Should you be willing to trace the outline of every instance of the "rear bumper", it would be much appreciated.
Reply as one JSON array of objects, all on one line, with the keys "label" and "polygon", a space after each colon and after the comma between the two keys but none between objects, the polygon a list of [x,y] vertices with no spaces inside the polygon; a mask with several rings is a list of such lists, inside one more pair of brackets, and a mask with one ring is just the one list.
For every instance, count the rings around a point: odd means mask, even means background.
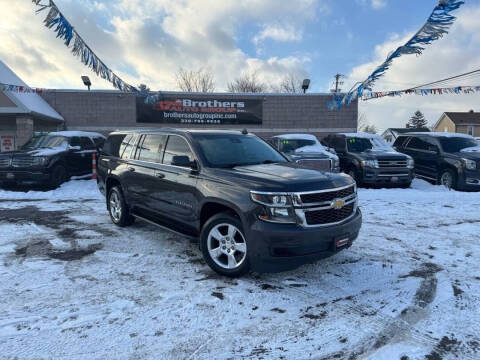
[{"label": "rear bumper", "polygon": [[362,182],[366,184],[379,185],[399,186],[411,183],[415,175],[414,169],[402,168],[362,168]]},{"label": "rear bumper", "polygon": [[50,173],[46,171],[42,170],[18,170],[0,170],[0,184],[45,184],[49,182],[50,178]]},{"label": "rear bumper", "polygon": [[[246,234],[249,240],[250,261],[253,270],[259,272],[276,272],[290,270],[307,263],[311,263],[323,258],[331,256],[338,252],[351,246],[353,242],[357,237],[361,227],[362,219],[361,212],[358,208],[356,214],[346,222],[338,225],[306,229],[296,225],[266,223],[260,220],[256,221]],[[340,240],[344,240],[343,246],[337,248],[336,243]]]}]

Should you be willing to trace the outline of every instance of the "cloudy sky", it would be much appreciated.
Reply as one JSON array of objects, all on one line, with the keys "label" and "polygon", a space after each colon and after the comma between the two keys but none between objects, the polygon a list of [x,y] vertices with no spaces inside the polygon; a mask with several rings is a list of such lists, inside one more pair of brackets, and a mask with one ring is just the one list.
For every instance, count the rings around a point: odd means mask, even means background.
[{"label": "cloudy sky", "polygon": [[[346,74],[345,89],[358,80],[363,80],[392,51],[420,28],[436,4],[437,0],[146,0],[55,0],[58,6],[98,56],[126,81],[134,85],[146,83],[154,90],[176,90],[175,75],[179,68],[192,69],[206,68],[214,74],[218,92],[225,90],[228,82],[244,72],[256,72],[267,83],[276,84],[288,73],[311,77],[311,92],[329,92],[335,73]],[[0,0],[3,15],[0,24],[0,58],[31,86],[50,88],[83,88],[80,75],[89,75],[96,89],[111,89],[110,84],[98,78],[80,63],[42,22],[46,14],[35,15],[35,8],[31,0]],[[389,72],[375,87],[376,91],[402,89],[480,68],[480,0],[466,0],[467,4],[457,13],[458,19],[447,36],[428,48],[421,57],[406,56],[395,61]],[[413,96],[360,102],[360,113],[371,123],[382,129],[393,126],[403,126],[416,109],[421,109],[432,125],[444,111],[466,111],[473,109],[480,111],[480,95]],[[476,82],[457,85],[480,85],[480,78]]]}]

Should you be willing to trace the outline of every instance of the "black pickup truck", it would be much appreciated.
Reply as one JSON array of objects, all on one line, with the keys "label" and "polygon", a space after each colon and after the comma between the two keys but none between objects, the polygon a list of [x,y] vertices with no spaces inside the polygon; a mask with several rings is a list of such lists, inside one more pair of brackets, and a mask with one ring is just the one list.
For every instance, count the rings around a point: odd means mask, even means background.
[{"label": "black pickup truck", "polygon": [[259,272],[287,270],[331,255],[350,246],[357,237],[361,226],[362,216],[357,204],[356,184],[349,176],[307,169],[289,161],[281,154],[260,138],[245,131],[220,131],[163,129],[147,131],[117,132],[110,134],[100,155],[98,167],[98,184],[100,191],[106,195],[106,203],[112,222],[120,226],[127,226],[138,218],[194,238],[199,238],[199,243],[204,259],[213,270],[225,276],[239,276],[252,269]]}]

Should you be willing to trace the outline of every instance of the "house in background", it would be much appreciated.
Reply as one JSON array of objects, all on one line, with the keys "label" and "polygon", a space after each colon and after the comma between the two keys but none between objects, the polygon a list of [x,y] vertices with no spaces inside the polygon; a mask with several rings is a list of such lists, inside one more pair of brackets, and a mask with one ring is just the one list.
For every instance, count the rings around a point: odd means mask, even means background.
[{"label": "house in background", "polygon": [[476,137],[480,137],[480,113],[471,110],[468,112],[444,112],[437,122],[434,127],[434,131],[441,132],[447,132],[467,134]]},{"label": "house in background", "polygon": [[399,135],[411,132],[427,132],[431,131],[427,128],[420,128],[416,129],[412,128],[387,128],[381,135],[382,138],[388,143],[393,144]]},{"label": "house in background", "polygon": [[[21,146],[33,136],[34,132],[53,131],[63,129],[64,125],[64,118],[56,111],[41,97],[35,93],[25,93],[6,91],[0,91],[0,151],[6,151],[13,150]],[[0,84],[4,84],[22,86],[28,86],[6,65],[0,60]]]}]

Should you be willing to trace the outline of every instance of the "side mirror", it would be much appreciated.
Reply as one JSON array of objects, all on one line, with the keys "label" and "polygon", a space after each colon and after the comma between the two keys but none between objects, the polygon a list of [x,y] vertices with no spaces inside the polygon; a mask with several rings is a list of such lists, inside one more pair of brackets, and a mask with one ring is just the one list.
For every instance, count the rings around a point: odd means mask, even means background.
[{"label": "side mirror", "polygon": [[434,146],[429,146],[428,150],[437,154],[439,153],[439,151],[438,147]]},{"label": "side mirror", "polygon": [[171,165],[181,167],[191,168],[195,170],[198,167],[196,162],[195,161],[191,162],[189,158],[190,157],[181,155],[182,156],[173,156]]},{"label": "side mirror", "polygon": [[81,147],[79,146],[69,146],[69,150],[74,150],[76,151],[81,150]]}]

